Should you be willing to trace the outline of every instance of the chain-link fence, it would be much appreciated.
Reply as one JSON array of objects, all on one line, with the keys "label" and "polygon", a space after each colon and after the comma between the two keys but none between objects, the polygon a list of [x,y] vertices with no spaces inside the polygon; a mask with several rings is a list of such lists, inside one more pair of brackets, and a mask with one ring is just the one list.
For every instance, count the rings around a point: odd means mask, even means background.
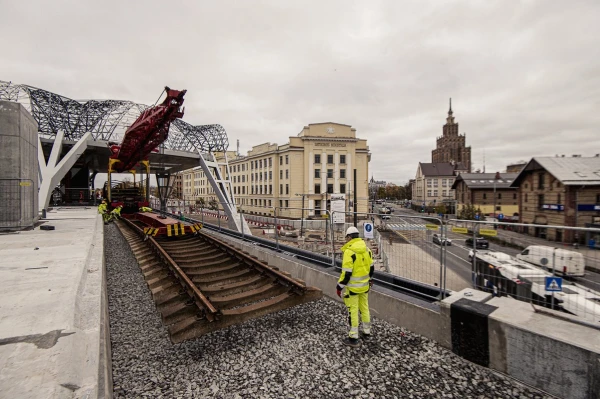
[{"label": "chain-link fence", "polygon": [[28,179],[0,179],[0,229],[7,230],[20,229],[34,226],[35,221],[35,217],[37,213],[35,208],[37,192],[34,192],[35,187],[32,180]]},{"label": "chain-link fence", "polygon": [[[537,225],[512,223],[454,220],[449,220],[448,235],[458,246],[463,247],[469,264],[473,286],[496,296],[504,296],[531,303],[536,306],[547,308],[574,315],[584,321],[593,323],[600,327],[600,260],[600,254],[594,238],[600,236],[600,228],[576,228],[561,226]],[[562,233],[558,236],[584,236],[591,237],[587,246],[553,241],[531,235],[516,232],[515,227],[532,232],[538,232],[542,229],[555,229]]]}]

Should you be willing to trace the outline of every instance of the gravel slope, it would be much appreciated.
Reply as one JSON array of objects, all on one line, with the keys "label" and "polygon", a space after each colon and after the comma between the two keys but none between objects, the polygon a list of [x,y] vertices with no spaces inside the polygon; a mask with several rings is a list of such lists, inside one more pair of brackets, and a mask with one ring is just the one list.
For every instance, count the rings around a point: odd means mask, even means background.
[{"label": "gravel slope", "polygon": [[345,306],[326,298],[207,335],[196,340],[174,345],[170,343],[135,259],[117,228],[112,224],[106,227],[105,244],[111,335],[115,398],[434,398],[538,398],[549,397],[461,359],[429,340],[378,319],[374,319],[374,338],[359,349],[346,348],[340,341],[347,334]]}]

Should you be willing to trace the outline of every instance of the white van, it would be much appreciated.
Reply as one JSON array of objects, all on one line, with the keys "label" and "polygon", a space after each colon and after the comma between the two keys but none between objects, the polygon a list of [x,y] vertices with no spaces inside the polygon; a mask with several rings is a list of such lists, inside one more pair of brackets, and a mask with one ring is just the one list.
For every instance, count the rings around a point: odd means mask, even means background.
[{"label": "white van", "polygon": [[[564,249],[547,246],[529,246],[515,257],[519,259],[544,268],[551,272],[555,268],[557,273],[567,276],[580,277],[584,276],[585,264],[584,258],[581,253]],[[554,257],[554,266],[553,263],[553,255]]]}]

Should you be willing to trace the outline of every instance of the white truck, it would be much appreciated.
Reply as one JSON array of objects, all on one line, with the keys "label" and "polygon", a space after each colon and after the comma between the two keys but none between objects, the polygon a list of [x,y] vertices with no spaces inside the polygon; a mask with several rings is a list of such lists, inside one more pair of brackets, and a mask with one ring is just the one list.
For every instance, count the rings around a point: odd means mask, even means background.
[{"label": "white truck", "polygon": [[584,276],[585,266],[585,261],[583,255],[579,252],[547,246],[534,245],[528,247],[515,257],[519,259],[546,269],[551,272],[554,270],[561,275],[572,277],[580,277]]}]

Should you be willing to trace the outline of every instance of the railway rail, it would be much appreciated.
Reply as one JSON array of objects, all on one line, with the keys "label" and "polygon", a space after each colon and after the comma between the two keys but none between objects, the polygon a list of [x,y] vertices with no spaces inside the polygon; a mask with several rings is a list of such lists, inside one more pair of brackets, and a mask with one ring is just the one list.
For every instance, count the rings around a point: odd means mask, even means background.
[{"label": "railway rail", "polygon": [[121,219],[116,224],[128,242],[139,264],[164,324],[167,328],[172,342],[179,343],[251,319],[321,298],[321,290],[306,286],[304,282],[262,262],[220,240],[200,231],[174,238],[145,235],[142,222]]}]

